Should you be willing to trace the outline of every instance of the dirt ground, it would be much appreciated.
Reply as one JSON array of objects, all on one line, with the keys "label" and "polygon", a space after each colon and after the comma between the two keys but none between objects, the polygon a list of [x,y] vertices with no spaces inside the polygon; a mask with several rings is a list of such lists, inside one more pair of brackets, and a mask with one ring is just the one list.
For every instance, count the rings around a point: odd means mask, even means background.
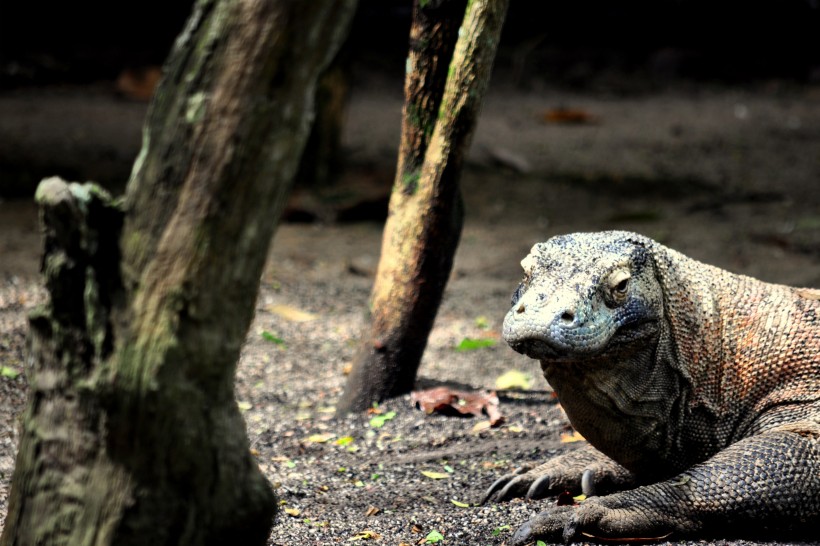
[{"label": "dirt ground", "polygon": [[[519,262],[532,245],[554,234],[583,230],[626,229],[641,232],[700,260],[769,281],[820,288],[820,87],[798,87],[776,82],[747,89],[696,86],[624,95],[609,93],[580,94],[546,87],[523,91],[506,88],[501,80],[490,91],[462,183],[468,214],[453,273],[420,370],[420,387],[452,384],[471,389],[494,389],[498,376],[515,369],[531,377],[528,391],[499,391],[505,425],[476,431],[477,419],[428,415],[412,407],[408,395],[380,406],[382,424],[372,414],[335,419],[332,409],[344,383],[344,370],[353,357],[379,252],[380,222],[283,224],[275,235],[255,314],[236,377],[237,399],[246,417],[252,451],[279,494],[283,509],[269,540],[272,545],[345,543],[358,538],[367,544],[421,544],[432,530],[441,533],[445,545],[503,545],[517,526],[551,501],[515,501],[501,505],[473,506],[494,479],[518,466],[538,461],[578,445],[559,441],[566,424],[536,364],[506,347],[499,337],[500,324],[521,274]],[[4,518],[17,438],[17,415],[23,410],[26,388],[24,349],[26,311],[44,298],[37,276],[39,249],[35,208],[27,201],[0,201],[0,364],[21,373],[16,378],[0,377],[0,518]],[[48,155],[48,150],[25,148],[39,143],[35,126],[72,104],[84,104],[83,116],[64,116],[61,133],[49,136],[52,146],[90,150],[104,142],[104,157],[127,160],[136,149],[143,106],[125,103],[107,93],[84,93],[69,89],[44,95],[18,93],[0,97],[0,142],[14,141],[20,154]],[[346,153],[350,166],[340,193],[364,180],[388,187],[397,146],[402,84],[371,80],[354,88],[345,135]],[[454,349],[465,338],[493,339],[497,345],[466,352]],[[755,544],[720,539],[709,544]],[[575,111],[575,123],[567,123],[566,113]]]}]

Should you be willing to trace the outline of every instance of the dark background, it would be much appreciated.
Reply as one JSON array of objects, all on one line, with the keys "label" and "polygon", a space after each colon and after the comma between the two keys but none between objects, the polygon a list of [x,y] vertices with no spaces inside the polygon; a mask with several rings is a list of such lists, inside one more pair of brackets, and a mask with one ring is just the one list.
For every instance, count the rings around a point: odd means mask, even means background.
[{"label": "dark background", "polygon": [[[777,0],[762,2],[681,0],[616,2],[601,0],[578,0],[570,2],[528,2],[512,0],[498,58],[498,71],[515,79],[513,83],[525,86],[531,78],[546,78],[554,83],[576,86],[592,85],[608,74],[616,73],[662,81],[677,78],[736,83],[776,77],[809,83],[820,80],[820,0]],[[84,83],[115,78],[122,68],[161,64],[190,11],[191,2],[150,0],[141,2],[3,2],[0,11],[0,88],[57,83]],[[410,0],[362,0],[348,44],[357,65],[402,77],[410,17]]]}]

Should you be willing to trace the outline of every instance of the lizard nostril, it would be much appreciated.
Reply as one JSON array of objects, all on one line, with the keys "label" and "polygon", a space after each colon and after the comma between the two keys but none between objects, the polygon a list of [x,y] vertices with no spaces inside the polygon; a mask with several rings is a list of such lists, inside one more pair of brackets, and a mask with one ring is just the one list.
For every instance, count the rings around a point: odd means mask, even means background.
[{"label": "lizard nostril", "polygon": [[523,304],[521,304],[516,310],[517,313],[521,313],[525,312],[526,308],[527,307]]},{"label": "lizard nostril", "polygon": [[567,322],[572,322],[574,319],[574,314],[568,311],[566,311],[562,313],[560,317],[562,321]]}]

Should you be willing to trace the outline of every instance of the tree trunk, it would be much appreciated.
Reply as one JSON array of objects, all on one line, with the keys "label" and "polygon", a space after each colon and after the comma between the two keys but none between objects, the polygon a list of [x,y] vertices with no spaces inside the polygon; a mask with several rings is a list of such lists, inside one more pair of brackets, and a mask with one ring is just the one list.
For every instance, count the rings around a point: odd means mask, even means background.
[{"label": "tree trunk", "polygon": [[249,452],[244,423],[234,401],[233,378],[240,347],[250,323],[265,255],[306,138],[316,80],[346,31],[355,2],[343,0],[199,0],[166,65],[165,75],[148,115],[143,146],[121,205],[93,185],[67,184],[57,178],[44,181],[36,193],[45,230],[44,274],[50,302],[30,316],[30,398],[23,422],[6,524],[0,543],[4,545],[172,545],[265,544],[275,512],[275,496]]},{"label": "tree trunk", "polygon": [[362,344],[338,407],[338,412],[360,411],[381,400],[408,392],[412,389],[421,359],[453,261],[462,226],[462,203],[458,184],[464,157],[469,145],[495,54],[508,0],[488,0],[428,2],[417,0],[414,5],[399,161],[383,238],[381,257],[371,298],[371,319],[363,336]]}]

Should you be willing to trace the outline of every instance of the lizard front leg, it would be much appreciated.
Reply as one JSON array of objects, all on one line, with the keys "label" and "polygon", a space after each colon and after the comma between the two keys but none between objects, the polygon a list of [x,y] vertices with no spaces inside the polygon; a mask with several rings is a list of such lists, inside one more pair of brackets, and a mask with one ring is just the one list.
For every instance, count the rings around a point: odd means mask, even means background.
[{"label": "lizard front leg", "polygon": [[568,491],[576,496],[586,489],[585,493],[621,490],[634,485],[634,477],[630,472],[590,445],[587,444],[577,449],[556,457],[526,472],[508,474],[495,481],[485,493],[484,502],[490,500],[498,502],[524,496],[535,499],[558,494]]},{"label": "lizard front leg", "polygon": [[605,496],[589,498],[578,507],[559,506],[541,513],[518,529],[511,543],[516,546],[530,544],[536,540],[569,542],[587,537],[612,538],[662,538],[672,533],[723,532],[735,534],[769,529],[788,530],[806,530],[820,518],[820,421],[803,421],[778,427],[735,443],[703,463],[696,465],[672,479]]}]

